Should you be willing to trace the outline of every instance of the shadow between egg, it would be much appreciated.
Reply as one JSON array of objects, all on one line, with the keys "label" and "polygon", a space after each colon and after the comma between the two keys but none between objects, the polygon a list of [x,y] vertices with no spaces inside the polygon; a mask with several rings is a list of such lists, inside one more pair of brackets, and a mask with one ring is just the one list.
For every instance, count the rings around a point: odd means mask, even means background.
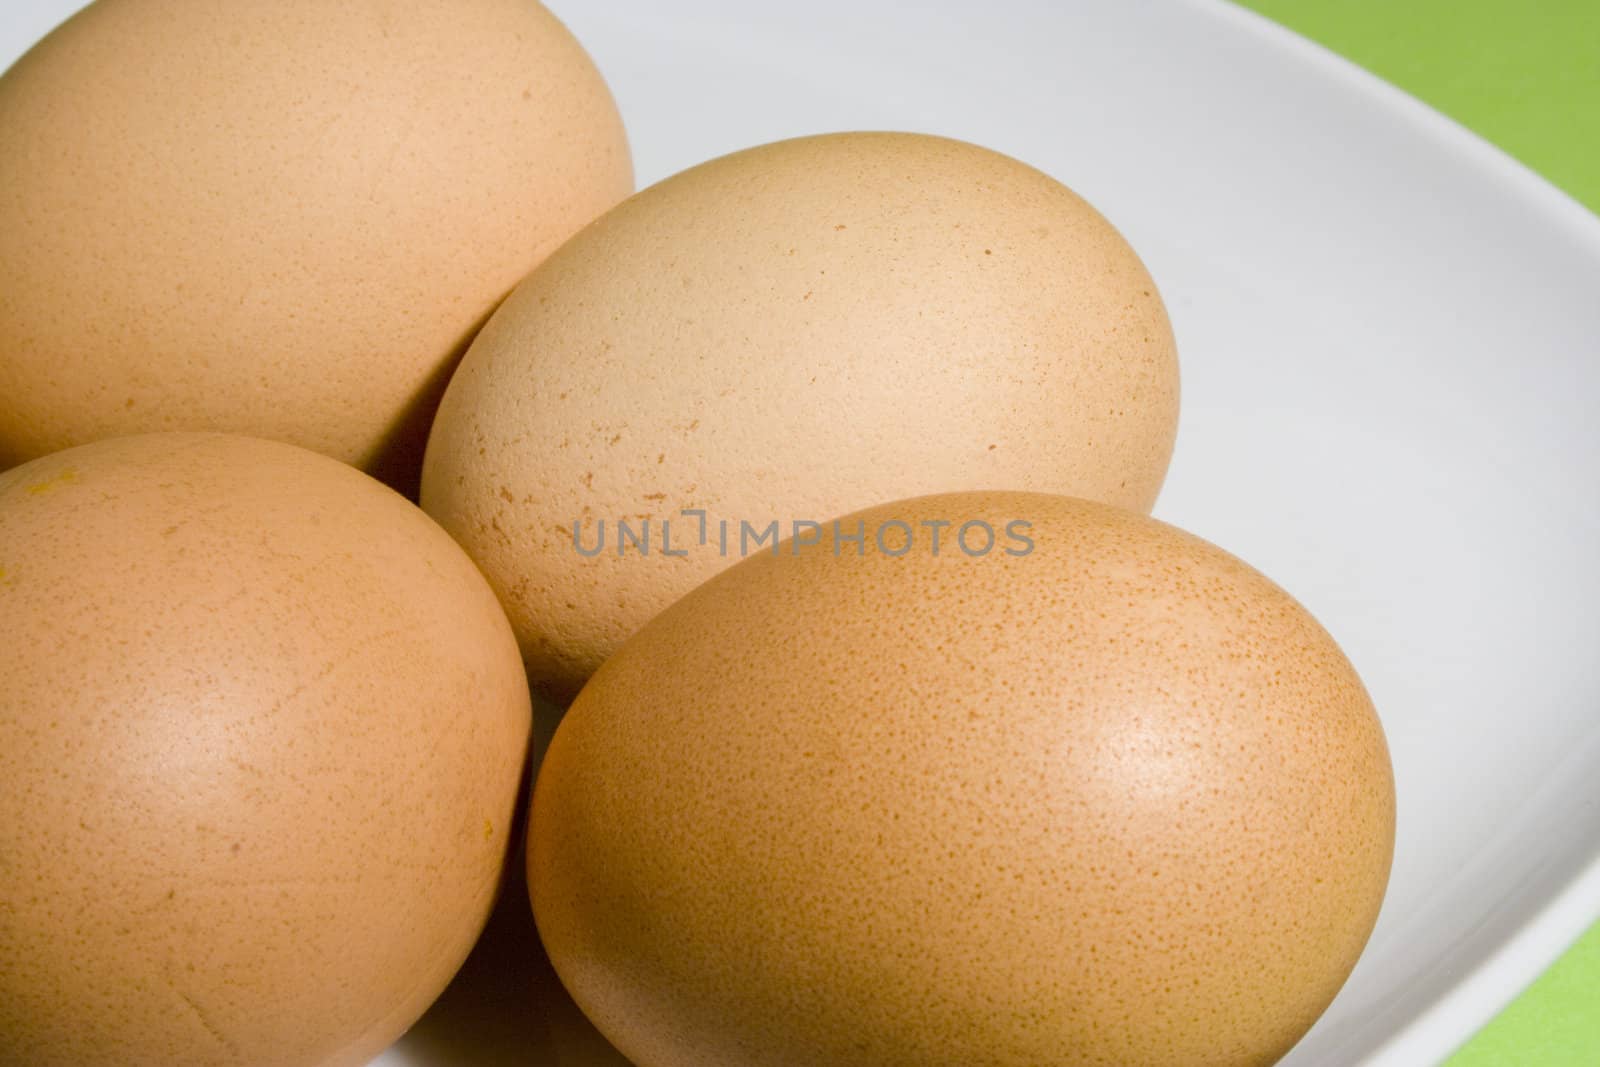
[{"label": "shadow between egg", "polygon": [[497,903],[480,938],[454,979],[432,1006],[387,1054],[403,1065],[471,1064],[475,1067],[631,1067],[630,1061],[614,1049],[584,1016],[563,987],[540,942],[529,903],[525,864],[528,800],[532,782],[563,712],[559,707],[535,697],[530,756],[518,800],[518,816]]}]

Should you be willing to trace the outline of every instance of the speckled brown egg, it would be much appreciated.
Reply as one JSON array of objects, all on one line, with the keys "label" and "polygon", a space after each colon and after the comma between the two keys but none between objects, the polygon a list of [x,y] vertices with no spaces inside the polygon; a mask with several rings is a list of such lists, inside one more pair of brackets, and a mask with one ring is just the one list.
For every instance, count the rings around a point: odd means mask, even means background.
[{"label": "speckled brown egg", "polygon": [[1045,1067],[1221,1067],[1273,1063],[1308,1029],[1344,982],[1374,924],[1391,865],[1394,789],[1383,731],[1360,680],[1331,637],[1280,587],[1214,546],[1148,517],[1072,497],[986,491],[924,497],[852,514],[814,544],[758,554],[697,588],[643,628],[591,679],[562,722],[536,783],[528,864],[535,917],[553,963],[580,1006],[638,1067]]},{"label": "speckled brown egg", "polygon": [[0,1063],[48,1067],[334,1067],[366,1063],[422,1013],[460,965],[487,916],[502,870],[529,731],[529,698],[514,639],[492,593],[469,560],[418,508],[354,469],[296,447],[228,435],[157,434],[102,441],[30,462],[0,476],[0,992]]},{"label": "speckled brown egg", "polygon": [[440,409],[425,463],[422,503],[478,560],[508,609],[536,688],[566,701],[611,650],[655,613],[738,556],[715,535],[720,523],[813,521],[909,494],[999,486],[1069,493],[1148,511],[1163,479],[1176,431],[1178,384],[1172,332],[1149,273],[1104,217],[1056,180],[1011,158],[968,144],[925,135],[856,133],[804,138],[751,149],[698,166],[635,196],[586,229],[521,284],[473,344]]},{"label": "speckled brown egg", "polygon": [[578,42],[535,0],[276,0],[272,3],[194,3],[187,0],[95,0],[0,77],[0,424],[0,468],[102,437],[157,430],[224,430],[289,441],[355,464],[414,492],[427,426],[448,375],[476,329],[516,282],[570,234],[632,191],[631,163],[620,120],[605,83]]}]

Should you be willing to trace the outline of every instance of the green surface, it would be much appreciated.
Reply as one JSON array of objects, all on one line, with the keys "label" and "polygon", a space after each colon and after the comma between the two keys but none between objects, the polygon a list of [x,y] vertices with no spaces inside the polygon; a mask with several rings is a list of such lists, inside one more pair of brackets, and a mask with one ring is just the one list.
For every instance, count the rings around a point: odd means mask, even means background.
[{"label": "green surface", "polygon": [[[1384,77],[1502,148],[1600,214],[1600,0],[1244,0],[1245,4]],[[1597,1067],[1600,1063],[1600,926],[1598,922],[1544,975],[1447,1062],[1450,1067]]]},{"label": "green surface", "polygon": [[1600,0],[1286,0],[1244,0],[1244,5],[1270,17],[1384,77],[1502,148],[1600,214]]},{"label": "green surface", "polygon": [[1600,924],[1595,925],[1527,991],[1448,1062],[1449,1067],[1591,1067],[1600,1062]]}]

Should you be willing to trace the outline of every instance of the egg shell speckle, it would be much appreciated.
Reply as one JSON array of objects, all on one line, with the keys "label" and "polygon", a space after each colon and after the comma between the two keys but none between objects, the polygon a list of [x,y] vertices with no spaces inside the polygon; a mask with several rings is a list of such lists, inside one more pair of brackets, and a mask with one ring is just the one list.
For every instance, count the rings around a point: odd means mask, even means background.
[{"label": "egg shell speckle", "polygon": [[[1360,680],[1330,636],[1280,588],[1223,550],[1145,516],[1062,496],[992,492],[925,497],[863,511],[869,542],[763,553],[708,581],[647,625],[596,674],[564,718],[535,785],[528,864],[533,908],[552,961],[574,997],[607,1036],[640,1067],[1171,1065],[1270,1064],[1306,1031],[1345,980],[1373,926],[1391,866],[1394,786],[1382,729]],[[987,519],[1000,535],[988,556],[930,550],[923,521]],[[906,520],[922,540],[896,559],[877,550],[871,531],[888,519]],[[1030,521],[1031,553],[1004,534],[1011,520]]]},{"label": "egg shell speckle", "polygon": [[513,636],[486,583],[446,534],[397,494],[345,465],[291,446],[223,435],[159,434],[107,440],[28,463],[0,476],[0,930],[0,1062],[44,1067],[363,1064],[408,1027],[447,983],[484,924],[504,863],[530,725],[529,697]]},{"label": "egg shell speckle", "polygon": [[[904,495],[995,486],[1070,493],[1148,511],[1167,469],[1177,425],[1178,373],[1171,327],[1149,274],[1112,225],[1058,181],[1018,161],[970,144],[924,135],[857,132],[797,139],[747,150],[700,165],[637,194],[581,232],[519,286],[476,339],[443,400],[425,461],[422,503],[477,559],[507,607],[537,689],[565,702],[609,653],[657,611],[730,562],[715,546],[693,545],[683,558],[660,551],[662,521],[676,519],[677,549],[690,541],[683,509],[705,509],[711,521],[817,520]],[[574,549],[574,522],[593,540],[598,522],[655,523],[652,554],[580,556]]]},{"label": "egg shell speckle", "polygon": [[102,437],[157,430],[221,430],[286,440],[366,468],[413,492],[429,421],[452,368],[477,328],[516,282],[570,234],[632,191],[632,166],[616,107],[587,54],[556,19],[533,0],[279,0],[273,3],[193,3],[186,0],[96,0],[0,76],[0,407],[0,468]]}]

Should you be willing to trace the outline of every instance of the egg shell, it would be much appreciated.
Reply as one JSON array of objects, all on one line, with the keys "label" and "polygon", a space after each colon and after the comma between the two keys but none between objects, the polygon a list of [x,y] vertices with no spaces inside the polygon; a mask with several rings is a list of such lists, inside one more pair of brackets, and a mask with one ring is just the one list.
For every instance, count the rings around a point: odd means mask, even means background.
[{"label": "egg shell", "polygon": [[[639,1067],[1179,1065],[1273,1063],[1311,1026],[1345,980],[1373,926],[1391,867],[1394,785],[1382,728],[1357,674],[1329,635],[1284,590],[1221,549],[1146,516],[1062,496],[996,492],[933,496],[877,507],[842,520],[845,535],[866,529],[865,550],[841,539],[754,556],[697,588],[638,632],[591,680],[562,721],[535,784],[528,860],[532,903],[542,937],[560,977],[599,1028]],[[988,553],[970,556],[957,540],[962,524],[979,519],[996,532]],[[936,555],[926,523],[949,522]],[[972,526],[966,544],[977,553],[986,535]]]},{"label": "egg shell", "polygon": [[491,907],[507,851],[530,726],[529,696],[510,626],[471,561],[416,507],[356,470],[296,447],[222,434],[156,434],[108,440],[42,458],[0,475],[0,866],[0,1063],[48,1067],[332,1067],[365,1063],[421,1015],[464,959]]},{"label": "egg shell", "polygon": [[157,430],[222,430],[290,441],[368,469],[413,493],[429,421],[452,368],[477,328],[516,282],[575,230],[632,191],[631,162],[617,109],[587,53],[553,16],[533,0],[277,0],[273,3],[194,3],[187,0],[96,0],[0,76],[0,419],[0,468],[102,437]]},{"label": "egg shell", "polygon": [[[441,407],[426,456],[422,503],[481,564],[513,619],[536,688],[565,702],[611,651],[656,612],[729,563],[717,544],[690,544],[687,509],[705,510],[712,522],[817,520],[903,495],[994,486],[1065,492],[1148,510],[1164,476],[1176,432],[1178,379],[1173,337],[1156,287],[1130,246],[1091,206],[1051,177],[1008,157],[970,144],[924,135],[855,132],[766,144],[706,163],[641,192],[587,228],[519,286],[472,346]],[[579,555],[573,544],[618,521],[655,525],[652,556]],[[677,522],[679,557],[659,551],[662,520]]]}]

